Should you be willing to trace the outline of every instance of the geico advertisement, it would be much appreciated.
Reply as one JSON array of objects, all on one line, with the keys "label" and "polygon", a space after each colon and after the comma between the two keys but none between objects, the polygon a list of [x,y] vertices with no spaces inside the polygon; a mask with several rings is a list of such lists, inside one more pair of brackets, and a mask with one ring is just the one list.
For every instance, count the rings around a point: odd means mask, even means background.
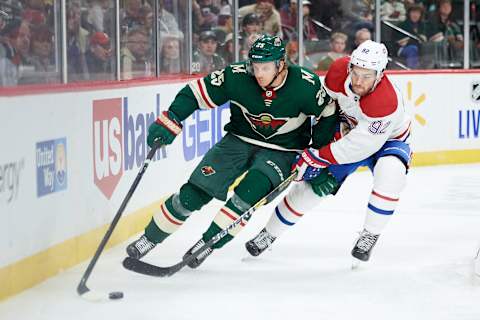
[{"label": "geico advertisement", "polygon": [[[94,177],[94,183],[107,199],[111,198],[124,174],[130,170],[138,171],[151,148],[147,144],[148,128],[156,119],[162,110],[167,110],[172,99],[165,99],[161,89],[159,94],[140,98],[138,93],[120,97],[101,99],[93,99],[92,104],[93,167]],[[222,138],[225,133],[222,128],[229,120],[229,108],[228,103],[215,109],[195,112],[182,123],[183,127],[182,134],[177,139],[181,141],[181,153],[184,157],[179,157],[178,142],[171,146],[163,147],[155,154],[154,161],[162,161],[168,159],[168,164],[175,163],[173,170],[182,170],[182,163],[193,161],[200,158],[216,143]]]}]

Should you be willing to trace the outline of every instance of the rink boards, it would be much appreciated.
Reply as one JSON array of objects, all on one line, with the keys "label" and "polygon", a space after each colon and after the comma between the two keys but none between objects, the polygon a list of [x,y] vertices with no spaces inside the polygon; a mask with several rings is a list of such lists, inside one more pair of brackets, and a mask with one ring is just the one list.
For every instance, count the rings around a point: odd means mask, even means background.
[{"label": "rink boards", "polygon": [[[110,87],[73,89],[69,91],[7,96],[0,97],[0,131],[2,151],[0,157],[0,301],[90,257],[93,253],[142,164],[148,150],[145,140],[148,126],[161,111],[165,110],[185,81],[168,84],[152,81],[139,85],[134,82]],[[480,73],[438,73],[390,75],[393,82],[403,92],[404,102],[413,111],[412,138],[415,152],[414,165],[427,165],[480,162]],[[161,199],[178,189],[201,158],[223,135],[223,125],[228,121],[229,111],[227,106],[196,113],[184,122],[184,129],[173,145],[159,151],[132,199],[111,240],[111,245],[121,242],[142,229]]]}]

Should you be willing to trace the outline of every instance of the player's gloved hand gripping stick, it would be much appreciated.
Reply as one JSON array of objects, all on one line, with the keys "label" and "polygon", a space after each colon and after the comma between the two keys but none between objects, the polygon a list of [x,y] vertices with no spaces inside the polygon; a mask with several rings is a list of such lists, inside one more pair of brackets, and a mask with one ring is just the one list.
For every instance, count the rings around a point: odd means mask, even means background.
[{"label": "player's gloved hand gripping stick", "polygon": [[177,135],[181,132],[182,128],[181,122],[179,118],[171,111],[163,111],[153,124],[148,128],[147,144],[152,148],[155,142],[155,141],[159,141],[162,145],[167,145],[171,144]]},{"label": "player's gloved hand gripping stick", "polygon": [[296,162],[293,164],[292,171],[295,170],[298,172],[297,178],[294,180],[299,181],[303,180],[307,181],[311,180],[318,176],[322,171],[322,170],[330,165],[330,162],[327,160],[322,158],[319,153],[319,150],[314,148],[306,148],[297,158]]}]

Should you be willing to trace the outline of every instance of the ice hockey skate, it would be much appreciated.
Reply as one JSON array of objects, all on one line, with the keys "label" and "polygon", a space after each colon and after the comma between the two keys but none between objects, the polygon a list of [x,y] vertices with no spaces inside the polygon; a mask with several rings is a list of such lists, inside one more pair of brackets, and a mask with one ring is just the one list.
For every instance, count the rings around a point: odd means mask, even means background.
[{"label": "ice hockey skate", "polygon": [[257,256],[259,255],[268,248],[270,247],[276,238],[276,237],[272,236],[264,227],[256,237],[245,243],[245,246],[248,252],[253,256]]},{"label": "ice hockey skate", "polygon": [[141,236],[141,237],[133,242],[127,246],[126,251],[127,253],[131,258],[140,259],[146,255],[149,252],[156,246],[156,244],[152,242],[144,235]]},{"label": "ice hockey skate", "polygon": [[[209,248],[205,249],[204,252],[200,253],[197,257],[187,264],[189,267],[194,269],[201,265],[205,260],[213,251],[213,249],[209,247]],[[200,239],[197,243],[188,250],[183,257],[184,260],[190,255],[194,253],[206,243],[203,239]]]},{"label": "ice hockey skate", "polygon": [[358,239],[351,253],[353,257],[361,261],[365,262],[369,260],[371,253],[371,251],[375,245],[380,235],[375,235],[364,229],[360,234]]}]

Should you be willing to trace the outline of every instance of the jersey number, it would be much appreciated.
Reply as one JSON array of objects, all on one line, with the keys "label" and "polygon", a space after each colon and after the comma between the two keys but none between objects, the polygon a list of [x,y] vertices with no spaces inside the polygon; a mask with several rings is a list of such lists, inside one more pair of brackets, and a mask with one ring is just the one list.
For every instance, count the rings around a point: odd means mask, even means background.
[{"label": "jersey number", "polygon": [[324,104],[325,100],[325,98],[327,94],[323,87],[321,87],[319,91],[318,91],[316,95],[317,101],[318,106],[322,106]]}]

